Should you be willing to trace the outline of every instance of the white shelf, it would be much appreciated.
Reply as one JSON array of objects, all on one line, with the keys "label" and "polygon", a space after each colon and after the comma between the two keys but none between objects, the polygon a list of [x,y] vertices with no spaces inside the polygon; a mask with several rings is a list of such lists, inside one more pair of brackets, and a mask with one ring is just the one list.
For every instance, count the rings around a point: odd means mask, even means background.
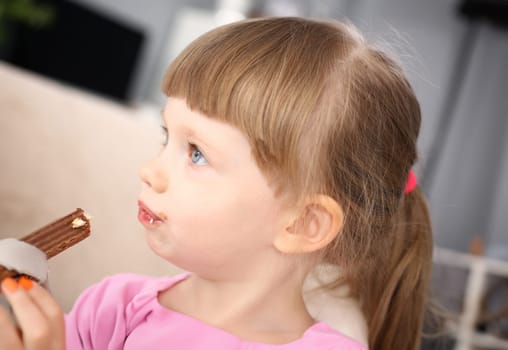
[{"label": "white shelf", "polygon": [[491,335],[475,333],[472,338],[472,345],[474,346],[485,347],[492,349],[500,350],[504,350],[508,349],[508,341],[501,339]]},{"label": "white shelf", "polygon": [[465,289],[463,310],[459,317],[459,322],[457,326],[453,328],[453,332],[456,336],[457,340],[456,345],[454,350],[473,350],[477,347],[481,347],[498,350],[508,350],[508,341],[499,338],[492,335],[475,332],[475,323],[478,316],[481,299],[485,290],[488,274],[508,277],[508,263],[504,261],[484,257],[461,253],[443,248],[436,247],[434,250],[434,263],[440,265],[462,268],[468,271],[468,276]]}]

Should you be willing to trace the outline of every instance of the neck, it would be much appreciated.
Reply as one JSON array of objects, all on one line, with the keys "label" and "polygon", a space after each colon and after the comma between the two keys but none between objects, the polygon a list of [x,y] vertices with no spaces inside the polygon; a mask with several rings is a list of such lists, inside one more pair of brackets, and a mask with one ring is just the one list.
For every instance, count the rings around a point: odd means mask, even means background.
[{"label": "neck", "polygon": [[[192,274],[185,280],[176,285],[160,297],[161,304],[176,311],[189,315],[211,325],[225,330],[247,340],[260,340],[284,343],[298,338],[315,322],[307,311],[302,295],[302,289],[306,274],[305,269],[295,270],[294,264],[278,264],[278,268],[264,266],[253,272],[241,274],[225,279],[214,279]],[[272,338],[273,334],[282,335],[282,338]]]}]

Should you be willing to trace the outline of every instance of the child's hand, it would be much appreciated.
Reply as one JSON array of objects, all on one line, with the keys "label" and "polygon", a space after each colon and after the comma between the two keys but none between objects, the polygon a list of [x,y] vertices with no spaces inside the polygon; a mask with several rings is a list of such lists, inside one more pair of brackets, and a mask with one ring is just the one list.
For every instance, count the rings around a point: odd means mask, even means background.
[{"label": "child's hand", "polygon": [[46,290],[28,278],[22,277],[18,282],[11,278],[7,278],[2,281],[1,288],[2,292],[10,304],[17,319],[20,330],[18,330],[9,317],[6,310],[0,307],[0,350],[61,350],[65,348],[65,328],[63,312],[58,304]]}]

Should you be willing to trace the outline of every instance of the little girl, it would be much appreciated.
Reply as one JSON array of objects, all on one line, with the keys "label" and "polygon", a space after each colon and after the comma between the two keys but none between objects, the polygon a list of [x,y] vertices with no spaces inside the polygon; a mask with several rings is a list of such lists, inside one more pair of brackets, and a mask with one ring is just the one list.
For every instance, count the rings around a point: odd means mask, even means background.
[{"label": "little girl", "polygon": [[[366,350],[418,349],[431,267],[432,239],[426,204],[411,170],[417,158],[416,141],[420,125],[420,109],[416,98],[400,67],[384,53],[372,47],[349,25],[296,18],[265,18],[234,23],[212,30],[191,43],[167,69],[162,88],[168,99],[163,114],[167,139],[159,155],[141,168],[142,188],[139,199],[139,219],[146,229],[146,240],[155,254],[189,272],[175,277],[157,278],[135,275],[115,275],[84,291],[65,320],[56,303],[43,289],[27,281],[4,281],[1,287],[16,313],[22,333],[20,338],[3,311],[0,315],[0,348],[21,349],[83,349],[208,349]],[[362,320],[345,319],[345,322],[365,322],[368,332],[363,339],[354,339],[310,315],[301,293],[304,280],[317,266],[336,266],[337,278],[322,288],[346,288],[361,308]]]}]

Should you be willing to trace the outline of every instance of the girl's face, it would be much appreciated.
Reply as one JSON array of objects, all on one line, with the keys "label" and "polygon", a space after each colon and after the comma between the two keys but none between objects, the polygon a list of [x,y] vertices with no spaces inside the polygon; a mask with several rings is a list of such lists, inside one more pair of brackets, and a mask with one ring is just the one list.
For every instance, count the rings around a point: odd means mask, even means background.
[{"label": "girl's face", "polygon": [[142,188],[139,199],[140,208],[138,217],[145,227],[147,241],[154,252],[170,262],[186,270],[207,275],[243,273],[260,266],[267,256],[274,253],[273,239],[279,230],[285,230],[282,200],[274,197],[274,192],[261,172],[251,154],[251,147],[242,132],[230,125],[207,117],[200,113],[189,109],[184,99],[169,97],[164,111],[163,117],[168,137],[164,147],[156,158],[146,163],[141,169]]}]

